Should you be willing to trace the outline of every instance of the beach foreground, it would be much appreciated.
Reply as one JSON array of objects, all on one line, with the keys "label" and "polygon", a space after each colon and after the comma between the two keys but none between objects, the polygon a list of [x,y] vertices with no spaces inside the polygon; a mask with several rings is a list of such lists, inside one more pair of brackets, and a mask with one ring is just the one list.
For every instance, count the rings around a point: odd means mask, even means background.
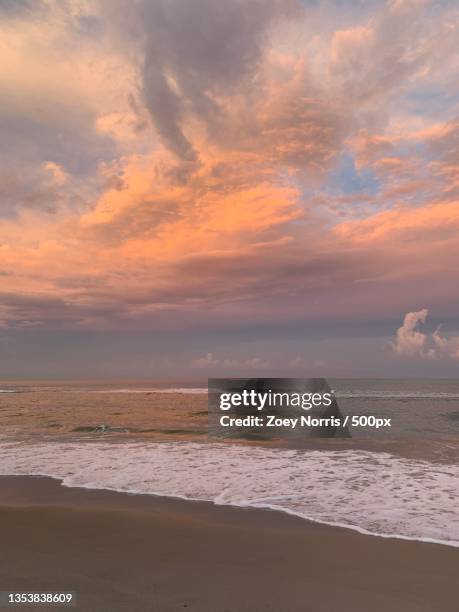
[{"label": "beach foreground", "polygon": [[88,611],[174,611],[187,609],[202,612],[348,612],[389,611],[412,612],[452,611],[457,609],[457,567],[459,551],[446,546],[361,535],[353,531],[320,525],[271,511],[247,510],[162,498],[62,487],[59,482],[48,478],[0,477],[0,590],[33,591],[77,591],[77,609]]}]

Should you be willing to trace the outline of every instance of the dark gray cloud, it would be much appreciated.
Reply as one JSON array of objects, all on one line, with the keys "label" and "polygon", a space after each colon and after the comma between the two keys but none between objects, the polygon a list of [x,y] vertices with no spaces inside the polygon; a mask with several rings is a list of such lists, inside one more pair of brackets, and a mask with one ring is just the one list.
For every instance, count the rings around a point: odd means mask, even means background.
[{"label": "dark gray cloud", "polygon": [[5,163],[0,173],[0,218],[11,219],[16,218],[21,211],[30,210],[47,214],[54,214],[59,212],[78,211],[84,210],[87,205],[85,198],[85,191],[76,187],[71,179],[64,184],[59,184],[53,176],[52,171],[44,164],[40,165],[31,163],[22,165],[20,171],[16,170],[13,163]]},{"label": "dark gray cloud", "polygon": [[142,73],[142,83],[146,104],[159,133],[171,150],[183,159],[194,159],[197,153],[183,131],[183,115],[190,111],[210,126],[216,121],[221,111],[216,98],[220,95],[233,92],[245,78],[252,77],[261,54],[263,39],[272,20],[282,14],[290,13],[294,4],[289,0],[281,4],[278,0],[254,1],[230,0],[221,3],[210,0],[148,0],[142,3],[140,12],[144,30],[144,61]]},{"label": "dark gray cloud", "polygon": [[0,0],[0,14],[5,17],[24,17],[28,13],[32,13],[39,10],[43,11],[46,7],[46,3],[39,0]]}]

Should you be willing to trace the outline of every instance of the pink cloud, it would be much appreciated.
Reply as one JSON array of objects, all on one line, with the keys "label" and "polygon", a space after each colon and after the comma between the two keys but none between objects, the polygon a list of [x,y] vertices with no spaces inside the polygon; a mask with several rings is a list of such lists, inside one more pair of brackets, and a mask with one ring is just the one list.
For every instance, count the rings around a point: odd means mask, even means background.
[{"label": "pink cloud", "polygon": [[418,357],[424,359],[429,359],[446,358],[459,359],[459,336],[444,337],[440,333],[439,327],[431,334],[426,334],[420,331],[419,327],[427,321],[428,309],[423,309],[415,312],[410,312],[405,315],[402,326],[397,330],[395,340],[391,345],[395,354],[404,357]]},{"label": "pink cloud", "polygon": [[[31,22],[7,27],[4,39],[11,43],[0,77],[6,91],[22,98],[0,101],[0,117],[35,126],[36,108],[49,109],[38,125],[70,141],[72,150],[83,132],[83,151],[70,160],[43,136],[44,158],[16,164],[15,173],[0,177],[3,201],[14,200],[13,212],[0,219],[3,325],[84,328],[162,327],[167,317],[171,326],[199,319],[200,323],[285,322],[307,318],[348,318],[398,312],[404,299],[424,295],[421,280],[436,282],[441,308],[456,308],[450,285],[459,251],[457,124],[451,117],[394,135],[406,94],[431,84],[450,95],[458,52],[451,26],[455,14],[445,7],[433,19],[421,2],[389,3],[370,10],[369,19],[354,17],[347,28],[327,15],[314,32],[309,30],[308,11],[298,3],[266,2],[262,4],[226,2],[222,20],[214,2],[200,2],[200,19],[191,20],[187,3],[172,3],[166,13],[161,2],[146,3],[144,15],[119,3],[95,4],[95,17],[107,25],[102,38],[80,38],[76,16],[53,13],[42,36]],[[333,182],[333,172],[345,154],[355,159],[355,174],[369,172],[377,188],[357,192]],[[209,35],[196,37],[196,24]],[[48,70],[37,72],[37,58]]]}]

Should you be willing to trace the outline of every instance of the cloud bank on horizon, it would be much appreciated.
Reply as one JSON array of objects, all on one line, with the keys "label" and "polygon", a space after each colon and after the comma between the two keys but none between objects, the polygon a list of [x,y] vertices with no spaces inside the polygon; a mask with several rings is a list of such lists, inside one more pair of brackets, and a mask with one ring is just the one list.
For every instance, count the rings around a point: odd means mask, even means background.
[{"label": "cloud bank on horizon", "polygon": [[[365,320],[371,336],[372,322],[396,321],[409,311],[391,352],[421,358],[454,354],[454,342],[436,331],[428,343],[417,327],[427,315],[424,304],[436,318],[454,320],[458,314],[457,263],[459,256],[459,10],[455,2],[419,0],[356,2],[281,0],[140,0],[134,3],[124,0],[0,1],[0,129],[2,136],[0,175],[0,326],[5,330],[143,330],[212,329],[334,323],[343,329]],[[191,363],[235,361],[208,346],[191,358]],[[242,363],[266,363],[260,355],[246,355]]]}]

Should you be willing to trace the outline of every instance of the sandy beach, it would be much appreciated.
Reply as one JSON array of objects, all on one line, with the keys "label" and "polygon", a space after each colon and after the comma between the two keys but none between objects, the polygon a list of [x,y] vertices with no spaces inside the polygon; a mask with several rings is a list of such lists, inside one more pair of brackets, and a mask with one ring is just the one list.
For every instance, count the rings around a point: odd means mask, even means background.
[{"label": "sandy beach", "polygon": [[62,487],[59,482],[48,478],[0,477],[0,581],[2,590],[71,590],[77,593],[77,609],[96,612],[121,610],[170,612],[187,609],[202,612],[333,612],[388,611],[413,612],[452,611],[457,609],[457,574],[458,550],[447,546],[360,535],[350,530],[328,527],[272,511],[246,510],[171,499]]}]

